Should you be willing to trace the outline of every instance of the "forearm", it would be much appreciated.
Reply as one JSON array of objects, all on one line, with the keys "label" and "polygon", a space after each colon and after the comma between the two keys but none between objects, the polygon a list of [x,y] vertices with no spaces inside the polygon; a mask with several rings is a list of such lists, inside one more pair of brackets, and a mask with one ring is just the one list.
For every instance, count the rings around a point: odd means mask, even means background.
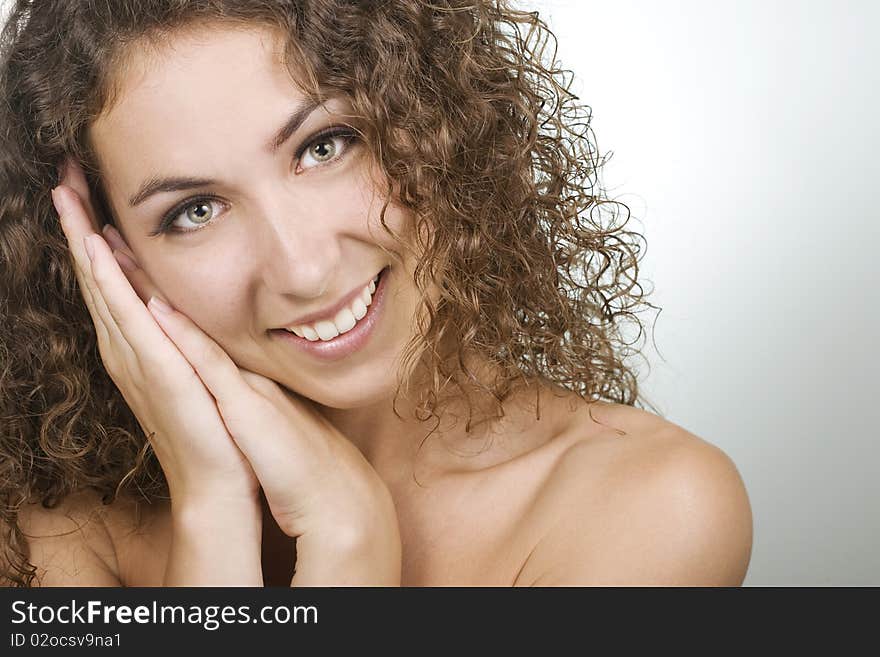
[{"label": "forearm", "polygon": [[298,537],[296,549],[297,555],[295,572],[291,583],[291,587],[312,586],[401,586],[401,543],[397,515],[389,496],[377,502],[374,513],[362,523],[349,523],[317,529]]},{"label": "forearm", "polygon": [[163,586],[249,586],[262,587],[261,546],[262,518],[259,502],[255,499],[252,504],[244,501],[239,504],[172,504],[172,538]]}]

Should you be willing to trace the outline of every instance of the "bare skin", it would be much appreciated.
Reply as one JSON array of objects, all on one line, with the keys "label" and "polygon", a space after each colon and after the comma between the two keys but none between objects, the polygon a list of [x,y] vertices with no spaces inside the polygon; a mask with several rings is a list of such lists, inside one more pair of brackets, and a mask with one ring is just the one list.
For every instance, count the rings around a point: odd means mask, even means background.
[{"label": "bare skin", "polygon": [[[357,145],[312,151],[316,134],[344,116],[346,107],[338,98],[308,119],[283,147],[272,153],[262,146],[302,98],[280,68],[269,32],[212,30],[178,36],[171,51],[135,53],[121,85],[120,102],[94,124],[92,133],[120,234],[101,236],[81,178],[71,176],[60,187],[62,220],[97,327],[105,365],[145,428],[162,428],[156,449],[175,503],[137,509],[122,500],[104,509],[90,493],[73,496],[53,512],[30,506],[22,515],[42,585],[263,585],[356,584],[397,585],[741,584],[751,551],[751,514],[745,489],[733,463],[721,451],[679,427],[642,410],[608,403],[584,404],[572,394],[541,383],[541,421],[534,420],[534,386],[519,391],[507,402],[505,419],[486,426],[493,439],[484,451],[482,441],[446,416],[438,438],[421,445],[425,426],[395,417],[390,402],[397,384],[394,363],[410,335],[417,299],[409,259],[387,257],[396,245],[376,227],[379,204]],[[338,363],[320,362],[270,338],[267,330],[329,306],[389,264],[389,301],[380,328],[365,347]],[[217,181],[196,189],[212,196],[209,226],[193,229],[197,216],[178,211],[174,223],[191,234],[150,235],[164,211],[187,196],[178,189],[130,206],[131,197],[149,175],[188,175]],[[142,305],[155,293],[178,312],[170,323]],[[392,205],[386,220],[402,233],[412,218]],[[84,255],[82,237],[94,233],[95,259]],[[113,259],[127,253],[136,268],[124,273]],[[219,417],[210,396],[235,410]],[[292,572],[294,537],[297,549],[296,574]]]},{"label": "bare skin", "polygon": [[[507,459],[494,449],[483,453],[489,464],[436,479],[426,490],[406,481],[388,482],[394,498],[403,541],[402,586],[662,585],[667,586],[738,586],[744,579],[751,554],[752,520],[748,499],[736,469],[722,451],[675,425],[639,409],[601,402],[588,406],[556,391],[561,396],[541,395],[548,428],[521,439],[526,451]],[[73,532],[62,537],[31,540],[42,585],[161,586],[172,532],[170,506],[140,507],[120,501],[103,508],[94,495],[86,493],[67,501],[60,512],[32,508],[26,523],[36,535]],[[265,586],[289,586],[293,559],[293,541],[270,522],[263,526],[262,560]]]}]

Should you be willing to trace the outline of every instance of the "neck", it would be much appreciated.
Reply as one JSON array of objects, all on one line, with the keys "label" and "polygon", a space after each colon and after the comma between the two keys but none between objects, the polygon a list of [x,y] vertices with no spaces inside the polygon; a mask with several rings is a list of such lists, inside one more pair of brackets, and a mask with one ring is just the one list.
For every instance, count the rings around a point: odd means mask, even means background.
[{"label": "neck", "polygon": [[319,408],[323,415],[352,442],[385,480],[409,477],[418,469],[420,481],[426,476],[479,469],[493,465],[510,453],[510,446],[505,444],[504,438],[522,432],[534,422],[536,397],[538,393],[537,383],[517,385],[502,404],[479,386],[489,386],[499,372],[486,360],[471,356],[464,360],[476,379],[466,385],[464,398],[455,385],[440,393],[449,397],[447,404],[438,408],[439,418],[417,412],[413,391],[427,389],[426,381],[414,381],[406,395],[402,390],[396,401],[397,417],[392,407],[393,395],[370,406],[350,409]]}]

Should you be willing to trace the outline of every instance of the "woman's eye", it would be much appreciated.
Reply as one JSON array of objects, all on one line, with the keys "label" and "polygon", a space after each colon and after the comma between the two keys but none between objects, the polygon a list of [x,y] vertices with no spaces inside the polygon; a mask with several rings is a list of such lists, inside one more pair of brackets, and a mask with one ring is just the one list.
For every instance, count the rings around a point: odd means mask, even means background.
[{"label": "woman's eye", "polygon": [[334,160],[340,150],[340,144],[342,144],[342,151],[345,152],[356,135],[347,129],[320,135],[307,144],[307,148],[300,153],[300,161],[304,160],[308,157],[315,161],[319,165]]},{"label": "woman's eye", "polygon": [[[164,233],[188,233],[200,230],[212,223],[219,211],[215,210],[214,206],[225,206],[225,204],[211,197],[198,197],[188,199],[167,213],[162,219],[158,228],[148,235],[155,236]],[[337,127],[318,135],[299,150],[296,156],[298,162],[302,162],[310,158],[316,163],[303,168],[309,169],[317,168],[340,158],[340,151],[344,155],[358,135],[349,128]],[[178,221],[189,222],[189,227],[181,226]]]},{"label": "woman's eye", "polygon": [[[211,222],[214,217],[220,211],[213,209],[217,206],[223,205],[219,201],[209,198],[190,200],[186,205],[171,211],[163,219],[159,228],[149,235],[154,236],[166,232],[194,232]],[[178,220],[188,221],[192,227],[180,227]]]}]

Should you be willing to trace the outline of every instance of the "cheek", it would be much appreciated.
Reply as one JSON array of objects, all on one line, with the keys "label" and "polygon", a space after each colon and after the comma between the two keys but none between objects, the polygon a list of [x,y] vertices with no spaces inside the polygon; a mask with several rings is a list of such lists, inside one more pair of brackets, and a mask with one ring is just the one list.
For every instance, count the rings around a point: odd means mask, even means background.
[{"label": "cheek", "polygon": [[399,203],[399,190],[396,181],[389,195],[387,178],[371,179],[369,172],[365,170],[359,182],[357,194],[359,198],[349,207],[358,206],[360,217],[367,216],[368,220],[366,224],[372,240],[393,251],[400,251],[395,238],[388,234],[382,224],[381,218],[383,205],[387,196],[388,202],[384,216],[385,223],[391,231],[401,239],[409,241],[410,237],[409,233],[414,224],[414,214]]},{"label": "cheek", "polygon": [[180,264],[175,262],[173,266],[155,267],[157,274],[151,278],[176,309],[188,317],[208,334],[217,336],[239,332],[241,319],[253,316],[252,309],[246,308],[248,297],[246,286],[247,279],[230,267],[219,267],[215,264],[205,264],[195,263],[188,265],[186,271],[180,271]]},{"label": "cheek", "polygon": [[370,213],[368,230],[370,242],[386,252],[390,264],[395,265],[412,275],[419,256],[415,234],[416,220],[413,212],[396,204],[390,203],[386,209],[384,217],[385,227],[380,220],[382,203],[377,201],[375,208]]}]

